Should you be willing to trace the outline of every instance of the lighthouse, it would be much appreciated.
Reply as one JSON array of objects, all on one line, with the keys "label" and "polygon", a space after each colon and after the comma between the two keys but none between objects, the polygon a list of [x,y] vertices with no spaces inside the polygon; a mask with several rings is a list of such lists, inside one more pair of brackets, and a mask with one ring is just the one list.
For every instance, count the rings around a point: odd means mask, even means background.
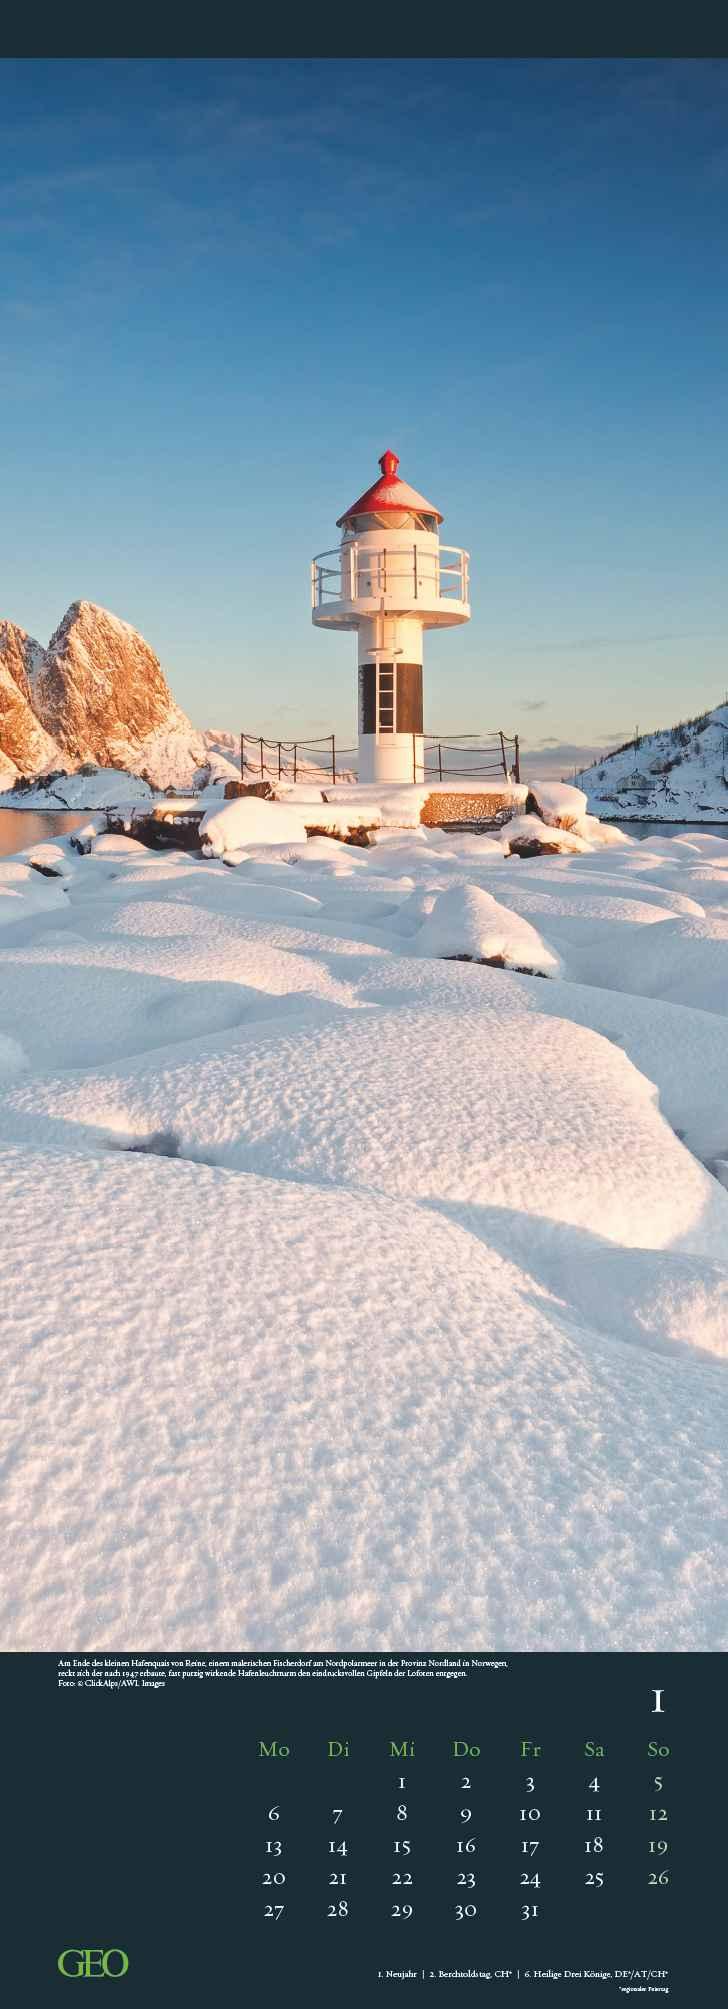
[{"label": "lighthouse", "polygon": [[399,456],[390,450],[380,456],[380,477],[336,522],[342,533],[340,546],[312,560],[312,620],[316,626],[357,630],[359,782],[398,783],[422,780],[424,772],[423,711],[423,633],[428,628],[456,626],[470,619],[468,552],[439,543],[440,511],[399,477]]}]

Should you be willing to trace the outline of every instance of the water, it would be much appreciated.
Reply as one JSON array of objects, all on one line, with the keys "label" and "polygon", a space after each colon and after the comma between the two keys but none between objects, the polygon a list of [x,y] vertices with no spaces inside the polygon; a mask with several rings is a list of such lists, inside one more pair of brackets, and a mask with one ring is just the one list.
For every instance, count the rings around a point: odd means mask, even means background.
[{"label": "water", "polygon": [[612,825],[627,835],[641,841],[646,838],[672,836],[678,837],[687,836],[694,832],[700,832],[728,840],[728,822],[719,823],[697,822],[675,823],[660,821],[625,820],[616,822]]},{"label": "water", "polygon": [[6,856],[24,849],[32,844],[66,834],[82,826],[88,819],[88,813],[82,814],[66,811],[0,809],[0,856]]}]

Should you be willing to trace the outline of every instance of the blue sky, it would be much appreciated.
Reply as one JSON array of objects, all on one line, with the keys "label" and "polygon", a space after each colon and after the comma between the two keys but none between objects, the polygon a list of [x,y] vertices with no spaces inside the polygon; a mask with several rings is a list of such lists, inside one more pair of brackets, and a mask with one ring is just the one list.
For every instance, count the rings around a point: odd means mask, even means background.
[{"label": "blue sky", "polygon": [[335,519],[372,478],[386,445],[400,453],[403,473],[444,511],[443,537],[472,551],[473,617],[468,629],[426,637],[426,724],[430,730],[518,729],[544,766],[566,771],[580,753],[718,702],[728,687],[726,582],[728,258],[728,64],[710,59],[321,60],[4,60],[0,226],[4,280],[0,343],[3,403],[0,611],[45,642],[72,598],[95,599],[137,626],[160,654],[177,698],[198,724],[353,739],[355,638],[313,631],[309,608],[309,558],[336,541]]}]

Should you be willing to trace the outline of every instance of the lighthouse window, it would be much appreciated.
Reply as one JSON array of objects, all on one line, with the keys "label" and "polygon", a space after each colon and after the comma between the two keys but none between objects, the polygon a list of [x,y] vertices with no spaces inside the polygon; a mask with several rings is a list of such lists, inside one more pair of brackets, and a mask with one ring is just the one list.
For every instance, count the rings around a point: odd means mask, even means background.
[{"label": "lighthouse window", "polygon": [[389,510],[385,512],[376,512],[363,514],[348,520],[348,524],[358,534],[374,529],[390,530],[404,527],[416,521],[412,512],[407,510],[399,511]]},{"label": "lighthouse window", "polygon": [[378,712],[379,732],[394,732],[394,669],[392,665],[380,665],[379,671]]}]

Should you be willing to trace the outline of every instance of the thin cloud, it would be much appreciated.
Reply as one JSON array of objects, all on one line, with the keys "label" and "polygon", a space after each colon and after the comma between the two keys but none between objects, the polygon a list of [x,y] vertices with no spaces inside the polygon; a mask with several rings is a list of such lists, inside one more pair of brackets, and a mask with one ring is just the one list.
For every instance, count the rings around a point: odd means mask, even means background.
[{"label": "thin cloud", "polygon": [[545,708],[546,702],[545,698],[540,700],[519,700],[519,708],[529,712],[535,712]]},{"label": "thin cloud", "polygon": [[572,765],[576,757],[587,756],[590,760],[605,756],[619,744],[619,736],[610,736],[609,740],[600,742],[592,741],[587,744],[561,741],[554,737],[542,738],[537,740],[521,742],[532,752],[549,752],[549,757],[558,758],[570,761]]},{"label": "thin cloud", "polygon": [[564,777],[597,764],[614,748],[615,741],[605,745],[564,742],[549,738],[531,744],[527,742],[521,745],[521,762],[524,779],[534,778]]}]

